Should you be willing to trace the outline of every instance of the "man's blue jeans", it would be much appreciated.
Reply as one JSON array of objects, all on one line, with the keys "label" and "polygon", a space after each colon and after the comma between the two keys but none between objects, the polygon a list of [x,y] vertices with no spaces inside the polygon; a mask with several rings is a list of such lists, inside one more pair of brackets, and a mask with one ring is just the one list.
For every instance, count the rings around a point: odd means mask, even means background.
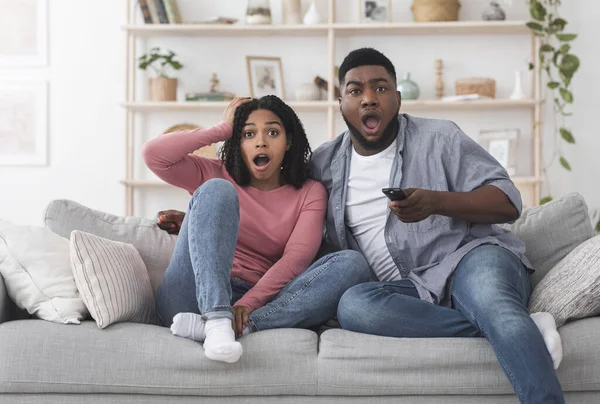
[{"label": "man's blue jeans", "polygon": [[[165,325],[170,326],[175,315],[182,312],[191,312],[204,315],[206,319],[222,317],[232,318],[232,305],[252,287],[240,279],[230,278],[237,241],[239,224],[239,206],[237,192],[230,182],[220,179],[211,179],[196,190],[190,202],[189,209],[182,225],[170,263],[165,273],[156,298],[157,313]],[[344,292],[352,286],[368,281],[370,277],[369,267],[362,254],[350,250],[333,253],[321,258],[300,275],[288,283],[270,302],[252,312],[249,317],[249,325],[253,331],[277,328],[310,328],[321,324],[336,316],[339,300]]]},{"label": "man's blue jeans", "polygon": [[451,289],[453,309],[432,304],[418,298],[418,294],[412,282],[407,280],[386,283],[380,282],[371,282],[355,286],[343,295],[338,310],[338,319],[342,328],[363,333],[397,337],[486,337],[494,350],[499,362],[522,403],[564,403],[564,397],[549,354],[542,336],[527,310],[531,287],[527,272],[518,258],[507,250],[495,245],[482,245],[474,249],[463,258],[457,267]]}]

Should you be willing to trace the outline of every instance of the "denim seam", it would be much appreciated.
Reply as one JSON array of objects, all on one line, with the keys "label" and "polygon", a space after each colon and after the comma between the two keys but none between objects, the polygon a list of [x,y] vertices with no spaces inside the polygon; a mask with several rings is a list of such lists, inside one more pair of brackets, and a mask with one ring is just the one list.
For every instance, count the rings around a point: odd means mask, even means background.
[{"label": "denim seam", "polygon": [[305,291],[310,284],[312,284],[315,279],[324,272],[334,263],[338,260],[340,254],[336,254],[326,261],[317,272],[304,283],[301,288],[288,299],[280,304],[273,308],[262,316],[258,318],[250,320],[249,321],[253,330],[256,331],[260,331],[256,324],[256,322],[260,321],[268,317],[281,308],[287,305],[291,302],[298,296]]},{"label": "denim seam", "polygon": [[496,347],[488,337],[489,334],[485,327],[482,327],[477,320],[474,314],[469,308],[465,306],[461,298],[457,296],[454,291],[451,295],[460,305],[463,309],[469,313],[470,317],[474,319],[477,323],[476,327],[483,333],[495,352],[499,362],[506,372],[511,380],[515,390],[521,401],[525,399],[523,390],[518,382],[518,380],[514,375],[508,368],[504,359],[496,349]]}]

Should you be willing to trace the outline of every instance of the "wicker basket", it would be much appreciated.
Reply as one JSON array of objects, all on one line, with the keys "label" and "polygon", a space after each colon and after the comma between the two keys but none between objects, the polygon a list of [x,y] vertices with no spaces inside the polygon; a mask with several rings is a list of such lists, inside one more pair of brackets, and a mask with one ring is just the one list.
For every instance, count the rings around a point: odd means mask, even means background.
[{"label": "wicker basket", "polygon": [[487,78],[464,78],[456,80],[455,84],[456,88],[456,95],[478,94],[479,95],[485,97],[495,98],[496,84],[495,80]]},{"label": "wicker basket", "polygon": [[414,0],[411,8],[415,22],[449,21],[457,21],[459,8],[461,7],[459,0]]}]

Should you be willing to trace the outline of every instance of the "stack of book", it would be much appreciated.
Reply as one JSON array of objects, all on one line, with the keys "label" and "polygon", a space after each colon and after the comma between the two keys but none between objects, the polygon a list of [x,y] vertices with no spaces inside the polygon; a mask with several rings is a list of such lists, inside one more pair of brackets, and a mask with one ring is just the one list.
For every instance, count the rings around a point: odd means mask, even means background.
[{"label": "stack of book", "polygon": [[177,0],[138,0],[138,1],[145,23],[150,24],[178,24],[182,23],[177,2]]}]

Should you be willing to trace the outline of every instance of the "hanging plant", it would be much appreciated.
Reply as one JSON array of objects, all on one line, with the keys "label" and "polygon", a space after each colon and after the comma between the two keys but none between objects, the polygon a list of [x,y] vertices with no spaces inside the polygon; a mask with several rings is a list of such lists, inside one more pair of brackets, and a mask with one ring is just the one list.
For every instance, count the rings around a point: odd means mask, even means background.
[{"label": "hanging plant", "polygon": [[[567,119],[573,114],[568,110],[574,99],[571,84],[574,76],[580,65],[579,58],[572,53],[571,43],[577,38],[577,34],[568,33],[564,32],[568,22],[560,16],[559,11],[561,0],[527,0],[531,19],[527,25],[540,40],[538,74],[545,76],[545,84],[552,97],[554,114],[554,131],[557,141],[553,155],[549,164],[551,164],[557,159],[564,169],[571,171],[571,165],[562,152],[563,144],[575,144],[575,137],[567,124]],[[542,204],[552,200],[552,196],[546,196],[539,202]],[[530,64],[530,69],[534,68],[534,64]]]}]

